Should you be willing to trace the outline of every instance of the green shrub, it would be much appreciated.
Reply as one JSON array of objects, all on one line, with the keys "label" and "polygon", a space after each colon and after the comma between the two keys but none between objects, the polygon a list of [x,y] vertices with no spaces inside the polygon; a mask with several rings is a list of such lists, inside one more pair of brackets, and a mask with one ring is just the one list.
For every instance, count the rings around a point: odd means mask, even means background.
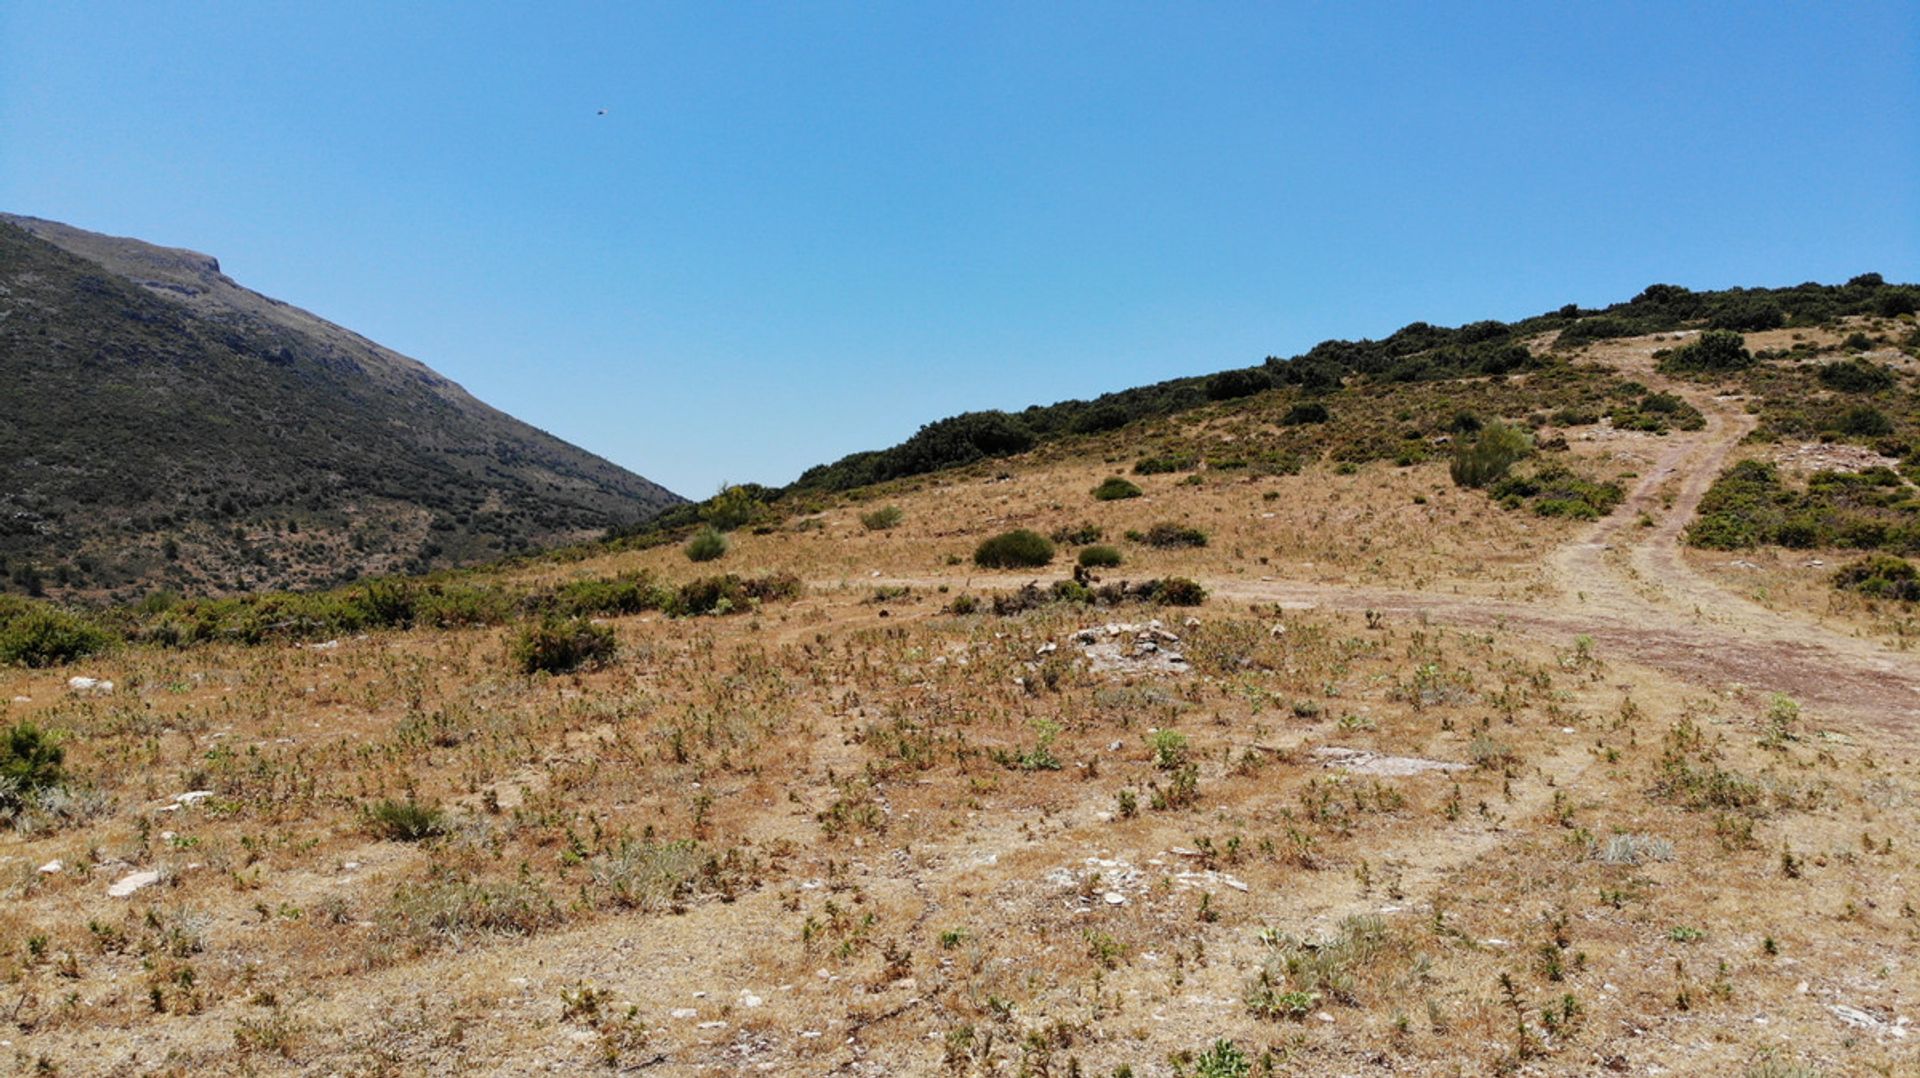
[{"label": "green shrub", "polygon": [[1110,568],[1122,564],[1122,553],[1115,547],[1103,545],[1087,546],[1080,550],[1077,556],[1077,563],[1084,568]]},{"label": "green shrub", "polygon": [[1054,530],[1049,537],[1055,544],[1082,546],[1099,542],[1105,533],[1099,526],[1088,523],[1072,526],[1063,526]]},{"label": "green shrub", "polygon": [[1104,480],[1092,491],[1092,495],[1096,500],[1107,501],[1129,499],[1142,496],[1143,492],[1137,485],[1122,477],[1114,476]]},{"label": "green shrub", "polygon": [[492,586],[477,586],[435,585],[415,597],[415,618],[417,623],[443,628],[478,627],[505,624],[514,614],[514,599],[504,589]]},{"label": "green shrub", "polygon": [[1141,475],[1163,474],[1191,470],[1197,466],[1198,458],[1191,454],[1178,453],[1159,456],[1140,458],[1133,467],[1134,474]]},{"label": "green shrub", "polygon": [[610,578],[575,580],[560,586],[544,599],[535,601],[535,606],[544,605],[560,615],[577,617],[599,615],[629,615],[659,608],[665,601],[665,595],[646,572],[629,572]]},{"label": "green shrub", "polygon": [[1143,585],[1141,590],[1149,600],[1165,605],[1191,607],[1203,604],[1207,596],[1206,590],[1197,582],[1187,578],[1169,577]]},{"label": "green shrub", "polygon": [[699,563],[716,560],[727,553],[729,544],[725,535],[716,528],[709,527],[695,534],[684,547],[685,554],[692,561]]},{"label": "green shrub", "polygon": [[515,666],[524,673],[561,673],[587,666],[599,666],[611,660],[616,652],[615,635],[611,627],[596,625],[584,618],[549,615],[523,628],[512,645],[511,656]]},{"label": "green shrub", "polygon": [[36,667],[47,667],[70,662],[96,653],[106,648],[112,639],[105,631],[76,615],[45,604],[33,603],[8,618],[0,630],[0,662]]},{"label": "green shrub", "polygon": [[1556,346],[1564,347],[1581,345],[1597,340],[1635,336],[1642,332],[1638,326],[1622,318],[1600,316],[1579,319],[1562,330],[1556,339]]},{"label": "green shrub", "polygon": [[1249,396],[1268,389],[1272,387],[1272,380],[1266,372],[1258,367],[1220,372],[1208,378],[1204,385],[1204,391],[1209,400],[1222,401]]},{"label": "green shrub", "polygon": [[1280,420],[1283,425],[1295,426],[1327,423],[1330,419],[1330,414],[1325,405],[1317,401],[1296,402]]},{"label": "green shrub", "polygon": [[369,828],[378,837],[394,841],[417,842],[443,834],[447,828],[443,812],[437,807],[422,805],[410,798],[405,801],[386,799],[370,805],[366,810],[366,817]]},{"label": "green shrub", "polygon": [[1486,425],[1473,439],[1459,443],[1455,448],[1450,467],[1450,474],[1456,485],[1477,488],[1484,487],[1503,477],[1511,466],[1531,452],[1531,439],[1524,431],[1497,422]]},{"label": "green shrub", "polygon": [[66,779],[63,768],[64,750],[54,737],[31,723],[22,721],[8,728],[0,738],[0,812],[10,815],[17,812],[38,792],[65,785]]},{"label": "green shrub", "polygon": [[1880,290],[1875,301],[1875,310],[1883,316],[1891,318],[1913,314],[1920,310],[1920,291],[1910,287],[1887,287]]},{"label": "green shrub", "polygon": [[1882,437],[1892,434],[1894,429],[1892,422],[1885,414],[1869,406],[1860,406],[1849,409],[1839,417],[1836,430],[1847,437]]},{"label": "green shrub", "polygon": [[803,585],[800,578],[790,573],[777,573],[747,580],[730,574],[695,579],[682,585],[665,608],[674,616],[721,615],[749,611],[759,602],[790,599],[799,595]]},{"label": "green shrub", "polygon": [[1870,597],[1907,602],[1920,601],[1920,570],[1904,559],[1885,555],[1875,555],[1849,564],[1836,572],[1833,579],[1834,586],[1842,590],[1854,591]]},{"label": "green shrub", "polygon": [[984,568],[1026,568],[1043,566],[1050,563],[1054,555],[1054,547],[1046,537],[1027,529],[1018,529],[984,540],[976,549],[973,556],[975,564]]},{"label": "green shrub", "polygon": [[860,515],[859,520],[868,531],[881,531],[888,530],[898,525],[904,519],[904,513],[898,506],[888,505]]},{"label": "green shrub", "polygon": [[1818,377],[1822,385],[1838,391],[1852,393],[1872,393],[1891,388],[1895,381],[1893,373],[1886,367],[1857,358],[1831,363],[1821,366]]},{"label": "green shrub", "polygon": [[1739,370],[1751,367],[1755,361],[1739,332],[1723,329],[1711,329],[1702,333],[1694,340],[1665,354],[1658,363],[1659,370],[1670,373],[1715,373]]},{"label": "green shrub", "polygon": [[1169,522],[1155,524],[1144,533],[1135,531],[1127,533],[1127,539],[1158,548],[1205,547],[1208,543],[1208,535],[1200,529]]}]

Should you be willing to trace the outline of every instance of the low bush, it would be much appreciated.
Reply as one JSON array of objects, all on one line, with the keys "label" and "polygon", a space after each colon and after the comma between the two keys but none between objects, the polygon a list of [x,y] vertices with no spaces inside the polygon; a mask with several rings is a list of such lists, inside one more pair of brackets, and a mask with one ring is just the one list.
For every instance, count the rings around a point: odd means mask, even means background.
[{"label": "low bush", "polygon": [[1893,387],[1895,380],[1893,373],[1886,367],[1858,358],[1826,364],[1820,368],[1818,376],[1820,383],[1830,389],[1842,392],[1864,394],[1877,392]]},{"label": "low bush", "polygon": [[78,615],[44,604],[20,601],[11,617],[0,611],[5,620],[0,626],[0,662],[35,667],[46,667],[68,663],[104,650],[111,641],[110,634]]},{"label": "low bush", "polygon": [[901,523],[905,514],[898,506],[887,505],[860,515],[860,520],[864,528],[870,531],[880,531],[889,530]]},{"label": "low bush", "polygon": [[1616,484],[1594,482],[1578,475],[1563,465],[1553,464],[1534,469],[1530,474],[1511,474],[1491,486],[1488,494],[1507,508],[1530,507],[1536,515],[1577,519],[1597,519],[1609,512],[1623,499],[1624,493]]},{"label": "low bush", "polygon": [[1072,526],[1063,526],[1054,530],[1049,537],[1055,544],[1082,546],[1099,542],[1104,537],[1104,530],[1098,526],[1088,523]]},{"label": "low bush", "polygon": [[1531,437],[1519,429],[1496,422],[1484,426],[1473,439],[1461,442],[1456,446],[1450,465],[1450,475],[1457,486],[1478,488],[1485,487],[1503,477],[1511,466],[1532,452]]},{"label": "low bush", "polygon": [[1122,562],[1121,552],[1115,547],[1102,545],[1086,546],[1077,554],[1077,563],[1084,568],[1109,568],[1119,566]]},{"label": "low bush", "polygon": [[378,837],[399,842],[417,842],[443,834],[446,830],[446,821],[443,813],[438,807],[423,805],[410,798],[404,801],[385,799],[368,806],[365,812],[368,827]]},{"label": "low bush", "polygon": [[1201,606],[1207,597],[1207,592],[1199,583],[1187,578],[1169,577],[1155,581],[1149,581],[1140,588],[1144,597],[1149,601],[1172,606]]},{"label": "low bush", "polygon": [[721,615],[749,611],[762,602],[796,598],[801,591],[802,583],[798,577],[789,573],[777,573],[749,579],[730,574],[695,579],[682,585],[664,608],[673,616]]},{"label": "low bush", "polygon": [[1280,421],[1283,425],[1292,426],[1329,423],[1330,414],[1325,405],[1317,401],[1297,402],[1285,413]]},{"label": "low bush", "polygon": [[660,608],[666,601],[667,595],[646,572],[631,572],[608,578],[575,580],[560,586],[546,596],[535,600],[535,605],[546,607],[563,616],[629,615]]},{"label": "low bush", "polygon": [[1177,453],[1141,458],[1133,467],[1134,474],[1141,475],[1164,474],[1192,470],[1198,466],[1198,458],[1192,454]]},{"label": "low bush", "polygon": [[1054,545],[1045,537],[1029,529],[1018,529],[982,541],[973,554],[974,563],[983,568],[1030,568],[1048,565],[1054,557]]},{"label": "low bush", "polygon": [[36,794],[65,785],[66,779],[63,767],[64,750],[52,735],[29,722],[22,721],[6,729],[0,737],[0,813],[10,817],[20,811]]},{"label": "low bush", "polygon": [[697,533],[688,541],[684,548],[685,555],[693,562],[700,563],[716,560],[727,553],[729,546],[726,536],[716,528],[709,527]]},{"label": "low bush", "polygon": [[1171,522],[1155,523],[1147,532],[1130,531],[1126,534],[1129,540],[1158,548],[1205,547],[1208,543],[1208,535],[1200,529]]},{"label": "low bush", "polygon": [[516,668],[526,674],[567,672],[586,666],[599,666],[611,661],[616,651],[615,635],[611,627],[594,624],[585,618],[549,615],[521,630],[512,644],[511,657]]},{"label": "low bush", "polygon": [[1834,574],[1833,581],[1835,587],[1875,598],[1907,602],[1920,601],[1920,571],[1911,563],[1899,557],[1876,555],[1847,564]]},{"label": "low bush", "polygon": [[1096,500],[1105,501],[1121,500],[1141,497],[1143,493],[1141,488],[1125,478],[1114,476],[1104,480],[1092,491],[1092,495]]},{"label": "low bush", "polygon": [[1695,340],[1667,352],[1659,359],[1658,368],[1666,373],[1719,373],[1740,370],[1753,366],[1755,359],[1745,346],[1741,333],[1725,329],[1711,329],[1701,333]]}]

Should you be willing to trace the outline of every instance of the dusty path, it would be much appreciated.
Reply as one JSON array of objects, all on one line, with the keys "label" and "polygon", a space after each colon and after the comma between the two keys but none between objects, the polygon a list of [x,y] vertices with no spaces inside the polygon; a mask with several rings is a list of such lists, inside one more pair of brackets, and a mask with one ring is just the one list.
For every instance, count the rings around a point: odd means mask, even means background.
[{"label": "dusty path", "polygon": [[[1670,435],[1657,459],[1615,511],[1549,556],[1546,567],[1559,595],[1525,603],[1418,591],[1231,577],[1204,578],[1201,582],[1216,596],[1239,601],[1352,611],[1373,610],[1390,617],[1420,617],[1451,625],[1516,631],[1569,645],[1579,636],[1591,638],[1600,654],[1654,667],[1716,691],[1738,687],[1790,695],[1823,719],[1843,717],[1864,727],[1910,737],[1920,733],[1920,660],[1787,614],[1766,609],[1726,591],[1689,569],[1680,555],[1681,536],[1705,493],[1755,422],[1734,399],[1713,398],[1683,383],[1659,386],[1686,397],[1708,417],[1705,430]],[[949,577],[871,579],[857,583],[931,587],[954,582]],[[1640,525],[1642,512],[1654,519],[1654,527]]]}]

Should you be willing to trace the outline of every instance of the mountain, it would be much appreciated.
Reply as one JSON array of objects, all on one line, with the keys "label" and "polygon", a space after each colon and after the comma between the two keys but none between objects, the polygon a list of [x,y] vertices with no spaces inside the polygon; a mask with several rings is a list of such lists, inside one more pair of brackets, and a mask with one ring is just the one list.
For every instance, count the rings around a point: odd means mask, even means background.
[{"label": "mountain", "polygon": [[577,540],[644,521],[684,500],[664,488],[490,407],[428,367],[305,311],[239,286],[206,254],[93,233],[37,218],[0,214],[0,504],[0,574],[10,589],[125,598],[155,587],[216,594],[269,587],[312,587],[375,573],[424,571]]}]

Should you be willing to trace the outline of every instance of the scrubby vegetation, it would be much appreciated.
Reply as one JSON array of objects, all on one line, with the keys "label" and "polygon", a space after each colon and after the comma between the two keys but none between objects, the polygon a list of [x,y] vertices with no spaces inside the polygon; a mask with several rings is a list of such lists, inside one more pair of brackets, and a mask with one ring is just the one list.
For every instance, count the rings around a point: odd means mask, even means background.
[{"label": "scrubby vegetation", "polygon": [[1450,475],[1457,485],[1476,488],[1485,487],[1504,476],[1512,465],[1528,455],[1532,448],[1530,437],[1525,432],[1500,424],[1491,424],[1481,428],[1472,438],[1461,441],[1455,448],[1450,465]]},{"label": "scrubby vegetation", "polygon": [[1115,476],[1103,480],[1092,492],[1094,499],[1102,501],[1123,500],[1142,496],[1143,492],[1139,486],[1121,477]]},{"label": "scrubby vegetation", "polygon": [[1538,516],[1590,520],[1606,515],[1623,499],[1624,493],[1617,484],[1592,481],[1577,474],[1563,464],[1551,463],[1506,476],[1490,486],[1489,495],[1508,508],[1528,507]]},{"label": "scrubby vegetation", "polygon": [[1702,333],[1695,340],[1661,355],[1659,366],[1663,372],[1678,374],[1721,374],[1744,369],[1753,365],[1755,358],[1748,350],[1740,333],[1725,329],[1713,329]]},{"label": "scrubby vegetation", "polygon": [[983,540],[976,548],[973,555],[974,563],[983,568],[1004,569],[1038,567],[1048,565],[1054,557],[1054,545],[1045,537],[1028,529],[1018,529]]},{"label": "scrubby vegetation", "polygon": [[67,782],[64,768],[65,752],[55,737],[30,722],[19,722],[8,726],[0,736],[0,817],[11,818],[35,797],[43,792],[61,787]]},{"label": "scrubby vegetation", "polygon": [[48,604],[0,596],[0,662],[36,667],[42,667],[68,663],[103,650],[111,642],[108,633],[84,617]]},{"label": "scrubby vegetation", "polygon": [[1920,571],[1910,562],[1902,558],[1885,555],[1875,555],[1848,564],[1835,573],[1833,582],[1837,588],[1874,598],[1905,602],[1920,602]]},{"label": "scrubby vegetation", "polygon": [[1833,547],[1912,553],[1920,552],[1920,497],[1895,471],[1875,467],[1861,472],[1821,471],[1810,476],[1801,490],[1786,484],[1772,464],[1750,460],[1738,463],[1721,475],[1703,497],[1697,520],[1686,529],[1687,541],[1694,546],[1730,550],[1772,545],[1794,548]]},{"label": "scrubby vegetation", "polygon": [[685,545],[684,552],[689,560],[698,563],[716,560],[725,555],[730,545],[726,536],[717,528],[710,526],[695,534]]},{"label": "scrubby vegetation", "polygon": [[1079,551],[1076,560],[1078,565],[1085,568],[1109,568],[1119,566],[1122,562],[1122,554],[1117,548],[1105,545],[1093,545],[1085,547]]},{"label": "scrubby vegetation", "polygon": [[516,668],[526,674],[568,672],[582,667],[604,664],[612,659],[616,650],[615,634],[611,628],[579,617],[549,616],[522,628],[516,636],[511,649],[511,658]]},{"label": "scrubby vegetation", "polygon": [[1171,522],[1159,522],[1144,531],[1129,531],[1126,536],[1129,541],[1159,548],[1204,547],[1208,545],[1209,537],[1203,529]]},{"label": "scrubby vegetation", "polygon": [[886,531],[898,526],[904,518],[904,512],[898,506],[888,505],[859,515],[863,527],[870,531]]}]

